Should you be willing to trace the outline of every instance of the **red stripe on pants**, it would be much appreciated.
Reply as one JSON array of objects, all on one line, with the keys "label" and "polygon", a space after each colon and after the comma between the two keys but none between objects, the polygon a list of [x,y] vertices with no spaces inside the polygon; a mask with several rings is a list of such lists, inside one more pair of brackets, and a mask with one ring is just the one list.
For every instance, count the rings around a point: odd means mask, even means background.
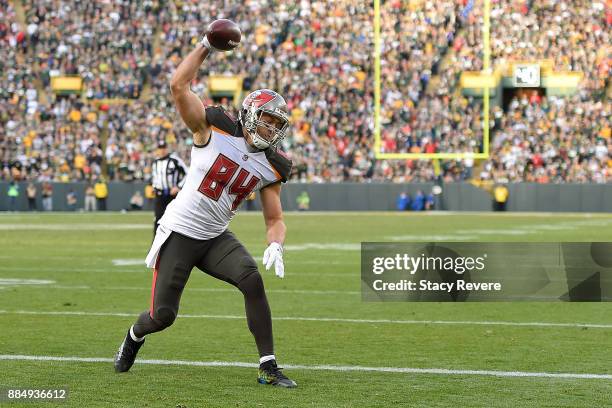
[{"label": "red stripe on pants", "polygon": [[159,254],[158,256],[155,265],[153,279],[152,283],[151,296],[150,317],[153,318],[154,310],[154,301],[156,282],[158,273],[158,269],[160,260]]}]

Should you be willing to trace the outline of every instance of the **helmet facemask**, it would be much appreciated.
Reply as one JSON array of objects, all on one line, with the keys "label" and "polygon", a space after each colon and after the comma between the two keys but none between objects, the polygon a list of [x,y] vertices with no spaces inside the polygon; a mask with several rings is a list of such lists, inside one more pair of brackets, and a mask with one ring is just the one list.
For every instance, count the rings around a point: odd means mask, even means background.
[{"label": "helmet facemask", "polygon": [[[258,105],[254,100],[257,96],[257,90],[246,98],[240,113],[240,120],[244,128],[251,138],[253,146],[262,151],[268,148],[275,148],[285,138],[289,128],[289,118],[284,100],[281,96],[271,91],[268,92],[274,95],[270,101]],[[274,124],[263,119],[264,113],[277,119],[278,123]],[[268,134],[266,135],[260,135],[261,128]]]}]

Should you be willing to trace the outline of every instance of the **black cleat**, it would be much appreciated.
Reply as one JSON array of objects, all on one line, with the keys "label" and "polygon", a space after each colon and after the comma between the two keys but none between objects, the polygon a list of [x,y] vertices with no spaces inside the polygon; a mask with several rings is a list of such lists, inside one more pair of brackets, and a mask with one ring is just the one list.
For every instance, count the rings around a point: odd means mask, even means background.
[{"label": "black cleat", "polygon": [[278,367],[275,360],[270,360],[260,365],[258,373],[258,383],[265,384],[287,388],[293,388],[297,387],[296,382],[290,379],[282,373],[282,369]]},{"label": "black cleat", "polygon": [[137,342],[132,339],[129,330],[127,334],[118,351],[115,356],[115,360],[114,364],[116,372],[127,372],[131,368],[134,363],[137,354],[140,348],[141,348],[145,341]]}]

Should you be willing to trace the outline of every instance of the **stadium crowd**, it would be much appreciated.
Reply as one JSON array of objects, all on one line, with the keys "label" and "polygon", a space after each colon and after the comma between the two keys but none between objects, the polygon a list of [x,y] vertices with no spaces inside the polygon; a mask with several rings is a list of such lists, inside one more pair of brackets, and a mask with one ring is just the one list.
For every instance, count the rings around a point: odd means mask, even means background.
[{"label": "stadium crowd", "polygon": [[[285,96],[292,114],[293,131],[283,144],[294,162],[294,181],[424,181],[442,177],[446,182],[474,177],[497,180],[551,182],[611,182],[610,102],[604,94],[609,83],[611,11],[598,2],[520,1],[501,0],[492,3],[492,61],[553,58],[556,70],[582,70],[585,79],[577,96],[514,99],[506,109],[492,108],[492,156],[474,174],[474,160],[444,160],[438,169],[431,160],[374,160],[374,117],[373,10],[369,4],[349,2],[253,0],[228,6],[223,0],[205,2],[136,0],[113,2],[70,2],[62,0],[27,0],[22,3],[25,24],[19,22],[16,10],[7,0],[0,0],[0,170],[2,179],[50,181],[97,180],[104,174],[108,180],[149,180],[156,140],[164,139],[187,160],[192,139],[175,112],[169,90],[169,78],[181,59],[201,39],[202,22],[227,17],[241,24],[243,42],[236,52],[216,55],[204,64],[199,78],[191,87],[211,105],[204,79],[209,74],[241,74],[245,90],[270,86]],[[382,1],[381,32],[382,124],[381,149],[386,152],[479,152],[483,147],[482,105],[457,91],[461,71],[482,69],[482,6],[470,0],[423,1],[419,0]],[[55,97],[50,88],[52,76],[78,74],[84,79],[85,97]],[[113,104],[105,99],[121,98],[128,103]],[[230,99],[220,102],[235,113]]]},{"label": "stadium crowd", "polygon": [[[574,182],[612,182],[612,171],[610,125],[611,103],[605,92],[609,89],[612,64],[612,52],[610,28],[612,24],[612,9],[602,1],[579,0],[568,2],[553,0],[536,1],[497,1],[491,3],[491,57],[493,66],[504,61],[552,60],[555,71],[580,71],[584,76],[577,95],[545,98],[533,93],[531,97],[513,98],[504,114],[496,116],[496,120],[491,157],[484,165],[480,178],[485,179],[547,183]],[[483,8],[475,7],[463,21],[465,30],[454,43],[455,54],[452,66],[462,70],[481,70],[483,66],[483,43],[482,36]]]},{"label": "stadium crowd", "polygon": [[87,99],[116,98],[138,98],[151,65],[155,29],[166,19],[166,12],[160,1],[92,2],[78,2],[62,0],[26,0],[23,5],[26,16],[26,25],[27,39],[23,41],[23,45],[26,64],[35,70],[45,90],[48,91],[52,77],[62,75],[78,75],[84,79]]},{"label": "stadium crowd", "polygon": [[502,117],[501,130],[497,133],[493,142],[492,160],[487,161],[481,179],[536,182],[540,183],[585,182],[605,183],[611,181],[612,162],[610,156],[611,141],[610,114],[610,103],[582,100],[578,97],[570,98],[543,98],[540,102],[530,101],[525,97],[520,99],[516,98],[511,102],[508,117]]}]

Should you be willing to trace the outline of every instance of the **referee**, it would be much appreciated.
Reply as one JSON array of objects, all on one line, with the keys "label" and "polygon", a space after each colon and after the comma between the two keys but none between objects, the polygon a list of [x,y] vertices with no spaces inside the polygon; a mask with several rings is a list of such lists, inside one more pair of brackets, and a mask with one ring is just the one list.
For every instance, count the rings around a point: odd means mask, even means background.
[{"label": "referee", "polygon": [[185,181],[185,177],[188,169],[184,162],[175,153],[169,154],[166,142],[162,140],[158,142],[157,149],[157,156],[152,165],[152,185],[155,192],[154,207],[155,218],[154,229],[154,236],[157,229],[159,221],[163,215],[167,206],[176,196],[182,187]]}]

